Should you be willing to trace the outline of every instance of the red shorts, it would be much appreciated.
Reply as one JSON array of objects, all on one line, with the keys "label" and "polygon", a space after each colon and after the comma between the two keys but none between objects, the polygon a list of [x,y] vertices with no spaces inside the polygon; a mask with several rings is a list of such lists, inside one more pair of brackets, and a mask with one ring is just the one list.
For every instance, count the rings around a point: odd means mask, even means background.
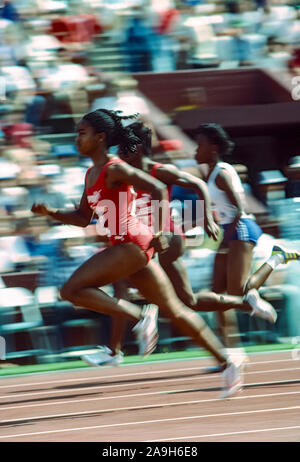
[{"label": "red shorts", "polygon": [[116,244],[131,242],[139,246],[145,254],[147,258],[148,263],[153,257],[155,251],[153,247],[149,248],[150,243],[153,237],[153,234],[150,228],[142,223],[134,217],[128,224],[127,233],[123,235],[119,236],[114,235],[109,238],[112,245],[118,245]]}]

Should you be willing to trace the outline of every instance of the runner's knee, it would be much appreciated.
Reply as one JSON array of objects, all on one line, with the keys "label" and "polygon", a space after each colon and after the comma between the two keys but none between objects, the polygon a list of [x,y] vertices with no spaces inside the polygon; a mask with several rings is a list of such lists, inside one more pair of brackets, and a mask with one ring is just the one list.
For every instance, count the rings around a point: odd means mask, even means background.
[{"label": "runner's knee", "polygon": [[60,289],[60,296],[62,300],[64,300],[68,301],[72,303],[75,291],[73,285],[68,282],[66,282]]},{"label": "runner's knee", "polygon": [[229,286],[227,291],[229,295],[240,296],[244,294],[245,292],[245,284],[241,282],[234,285],[230,286]]},{"label": "runner's knee", "polygon": [[255,287],[255,278],[254,276],[250,276],[246,282],[243,289],[243,294],[247,294],[249,291],[251,289]]},{"label": "runner's knee", "polygon": [[194,294],[192,293],[185,293],[179,296],[180,299],[186,306],[190,308],[195,309],[197,305],[197,300]]}]

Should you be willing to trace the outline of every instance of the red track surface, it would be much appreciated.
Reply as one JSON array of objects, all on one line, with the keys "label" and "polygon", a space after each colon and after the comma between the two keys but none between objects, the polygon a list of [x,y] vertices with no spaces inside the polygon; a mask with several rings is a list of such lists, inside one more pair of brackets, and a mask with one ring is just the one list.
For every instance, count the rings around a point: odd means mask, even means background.
[{"label": "red track surface", "polygon": [[213,363],[210,359],[165,362],[124,366],[117,368],[94,368],[0,379],[0,442],[150,442],[261,442],[300,442],[300,361],[292,359],[291,351],[251,355],[244,379],[245,387],[237,396],[229,400],[217,400],[221,387],[221,374],[204,374],[204,367]]}]

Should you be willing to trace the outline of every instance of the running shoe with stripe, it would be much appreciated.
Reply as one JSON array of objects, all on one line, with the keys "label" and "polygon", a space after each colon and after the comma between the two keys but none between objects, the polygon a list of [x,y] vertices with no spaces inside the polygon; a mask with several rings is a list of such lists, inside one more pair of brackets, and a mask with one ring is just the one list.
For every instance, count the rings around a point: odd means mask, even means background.
[{"label": "running shoe with stripe", "polygon": [[284,248],[277,245],[274,245],[272,249],[272,253],[271,254],[272,256],[275,255],[279,254],[282,255],[284,260],[283,263],[286,264],[291,261],[300,260],[300,252],[294,250],[290,250],[284,249]]},{"label": "running shoe with stripe", "polygon": [[245,295],[245,299],[249,304],[252,308],[251,316],[256,316],[265,319],[271,323],[275,323],[277,319],[277,315],[276,311],[271,304],[261,298],[257,290],[253,288],[249,290],[249,292]]},{"label": "running shoe with stripe", "polygon": [[118,366],[123,362],[123,358],[124,354],[121,352],[113,356],[111,349],[106,346],[99,346],[99,352],[88,354],[81,356],[81,359],[88,364],[95,367],[96,366],[106,366],[104,365]]},{"label": "running shoe with stripe", "polygon": [[133,330],[136,336],[139,347],[139,354],[144,357],[150,355],[155,349],[157,345],[158,335],[157,325],[158,317],[158,306],[151,304],[144,307],[142,314],[143,314],[143,319],[137,323]]}]

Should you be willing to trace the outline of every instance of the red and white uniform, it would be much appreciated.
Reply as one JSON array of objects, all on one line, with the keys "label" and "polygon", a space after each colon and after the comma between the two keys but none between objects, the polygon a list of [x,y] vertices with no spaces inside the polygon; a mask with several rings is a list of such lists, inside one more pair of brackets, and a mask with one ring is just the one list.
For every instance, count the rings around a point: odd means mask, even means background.
[{"label": "red and white uniform", "polygon": [[[97,231],[102,235],[107,234],[112,245],[123,243],[132,242],[139,246],[146,254],[148,261],[153,257],[154,252],[153,248],[148,249],[150,243],[153,237],[151,229],[140,221],[135,214],[135,202],[136,194],[132,186],[124,184],[116,188],[107,188],[105,180],[106,170],[109,165],[124,162],[118,158],[113,158],[105,164],[92,188],[86,186],[86,193],[88,202],[90,207],[98,216]],[[89,173],[89,168],[86,173],[86,180]]]}]

